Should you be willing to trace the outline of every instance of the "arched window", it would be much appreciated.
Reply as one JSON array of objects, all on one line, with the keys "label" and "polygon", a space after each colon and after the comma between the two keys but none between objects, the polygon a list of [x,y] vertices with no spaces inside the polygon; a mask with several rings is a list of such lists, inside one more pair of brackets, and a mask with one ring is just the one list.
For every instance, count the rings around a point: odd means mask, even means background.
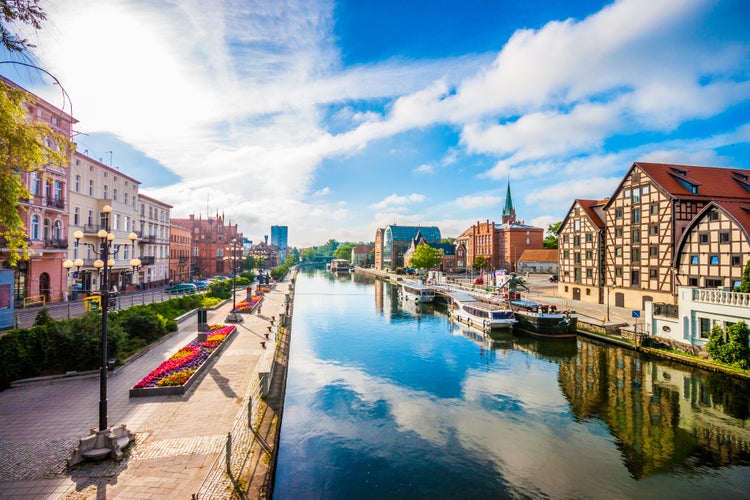
[{"label": "arched window", "polygon": [[50,237],[50,223],[49,219],[44,218],[43,229],[43,239],[47,241]]},{"label": "arched window", "polygon": [[41,182],[40,177],[38,172],[33,172],[31,178],[31,191],[33,195],[41,195]]},{"label": "arched window", "polygon": [[54,224],[54,239],[58,241],[62,240],[62,223],[60,220],[56,220]]},{"label": "arched window", "polygon": [[38,215],[32,215],[31,219],[30,238],[33,240],[39,240],[40,224],[40,220]]}]

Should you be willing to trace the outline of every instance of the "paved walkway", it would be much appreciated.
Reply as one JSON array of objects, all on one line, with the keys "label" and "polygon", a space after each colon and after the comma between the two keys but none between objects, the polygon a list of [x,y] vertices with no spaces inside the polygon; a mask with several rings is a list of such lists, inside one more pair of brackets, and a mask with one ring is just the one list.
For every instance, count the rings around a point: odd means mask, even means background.
[{"label": "paved walkway", "polygon": [[[77,499],[82,498],[190,498],[199,488],[215,458],[223,452],[224,441],[243,407],[242,401],[247,389],[258,381],[257,367],[265,351],[262,345],[271,315],[278,316],[284,309],[284,298],[289,282],[284,281],[275,285],[262,304],[262,315],[243,315],[244,323],[238,324],[238,331],[218,358],[186,395],[130,398],[128,390],[146,374],[196,336],[198,319],[194,316],[182,322],[179,330],[144,355],[112,373],[108,381],[108,409],[110,427],[124,423],[137,437],[122,461],[85,462],[68,470],[66,460],[81,436],[88,435],[91,428],[98,426],[99,373],[89,377],[76,377],[26,384],[0,392],[0,498],[46,499],[51,498]],[[223,323],[231,308],[231,301],[208,313],[208,324]]]}]

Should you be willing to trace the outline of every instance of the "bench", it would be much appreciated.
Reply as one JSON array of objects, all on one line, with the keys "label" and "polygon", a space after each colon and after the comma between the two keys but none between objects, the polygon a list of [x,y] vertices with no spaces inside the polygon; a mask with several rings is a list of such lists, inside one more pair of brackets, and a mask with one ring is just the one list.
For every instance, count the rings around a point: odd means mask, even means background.
[{"label": "bench", "polygon": [[110,456],[116,460],[120,461],[123,457],[122,449],[128,446],[135,436],[126,428],[123,423],[119,426],[99,431],[95,428],[91,428],[91,434],[80,439],[78,445],[73,451],[68,459],[68,465],[72,466],[85,460],[100,460]]}]

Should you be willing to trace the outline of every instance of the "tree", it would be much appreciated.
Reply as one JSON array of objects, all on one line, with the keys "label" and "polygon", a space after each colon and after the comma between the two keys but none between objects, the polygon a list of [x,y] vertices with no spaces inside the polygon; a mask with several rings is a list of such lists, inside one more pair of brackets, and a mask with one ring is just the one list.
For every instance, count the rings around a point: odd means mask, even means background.
[{"label": "tree", "polygon": [[317,248],[318,254],[329,257],[333,256],[335,250],[338,248],[339,244],[335,239],[329,239],[325,244]]},{"label": "tree", "polygon": [[746,264],[745,268],[744,268],[742,280],[740,286],[738,290],[740,292],[746,293],[750,293],[750,259]]},{"label": "tree", "polygon": [[725,331],[720,325],[715,325],[710,332],[708,341],[705,347],[711,358],[717,361],[734,366],[741,369],[747,369],[750,365],[750,347],[748,347],[749,329],[743,320],[728,326]]},{"label": "tree", "polygon": [[479,255],[474,258],[472,265],[473,268],[478,270],[483,269],[485,268],[488,262],[488,260],[485,256],[481,255]]},{"label": "tree", "polygon": [[415,268],[428,270],[437,266],[442,262],[442,253],[437,249],[433,248],[426,244],[422,244],[416,248],[410,261],[410,265]]},{"label": "tree", "polygon": [[11,265],[15,265],[20,256],[28,258],[28,246],[24,224],[19,210],[20,200],[31,197],[23,181],[23,173],[36,171],[48,164],[67,164],[68,160],[67,154],[71,146],[69,139],[53,131],[51,127],[40,121],[27,119],[24,102],[32,100],[32,96],[21,90],[11,88],[4,83],[0,82],[0,154],[0,225],[9,253],[8,257]]},{"label": "tree", "polygon": [[333,254],[334,258],[340,259],[344,259],[351,262],[352,254],[352,249],[356,246],[351,243],[345,243],[337,247]]},{"label": "tree", "polygon": [[548,226],[545,236],[544,240],[543,245],[545,249],[558,249],[558,232],[563,221],[560,221],[555,223]]},{"label": "tree", "polygon": [[302,250],[301,255],[302,260],[313,260],[315,259],[317,254],[315,248],[311,247]]},{"label": "tree", "polygon": [[10,53],[21,53],[35,46],[26,39],[11,31],[8,25],[15,25],[19,23],[29,25],[36,30],[41,29],[41,23],[46,20],[46,14],[39,5],[39,0],[0,0],[0,42]]}]

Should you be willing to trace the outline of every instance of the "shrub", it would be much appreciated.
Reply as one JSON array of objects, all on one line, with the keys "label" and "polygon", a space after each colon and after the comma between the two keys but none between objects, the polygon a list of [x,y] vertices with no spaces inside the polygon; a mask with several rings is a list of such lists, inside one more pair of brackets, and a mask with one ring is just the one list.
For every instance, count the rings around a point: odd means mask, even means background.
[{"label": "shrub", "polygon": [[729,326],[725,330],[719,325],[715,325],[711,331],[706,346],[706,350],[714,360],[742,369],[746,369],[750,368],[750,349],[748,346],[749,333],[747,325],[742,321]]}]

